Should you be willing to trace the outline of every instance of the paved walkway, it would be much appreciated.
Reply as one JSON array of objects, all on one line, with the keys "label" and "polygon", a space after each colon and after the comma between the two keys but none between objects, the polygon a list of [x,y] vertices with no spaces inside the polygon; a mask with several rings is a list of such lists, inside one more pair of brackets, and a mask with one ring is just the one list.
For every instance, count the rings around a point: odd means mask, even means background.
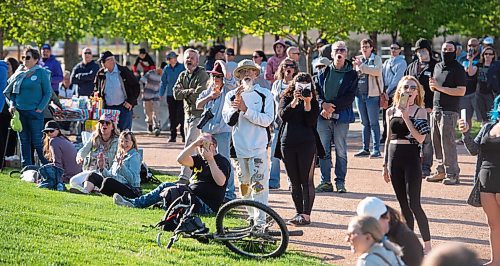
[{"label": "paved walkway", "polygon": [[[360,124],[351,124],[351,130],[349,136],[349,151],[348,174],[346,180],[346,187],[349,192],[345,194],[327,193],[317,194],[312,214],[312,225],[304,228],[304,237],[291,237],[292,249],[304,251],[312,255],[320,257],[326,262],[341,265],[353,265],[357,257],[350,252],[349,246],[345,241],[345,231],[350,218],[355,215],[355,209],[359,201],[367,196],[377,196],[383,200],[389,205],[400,210],[391,185],[384,182],[380,172],[383,159],[353,158],[352,154],[360,148],[361,137]],[[465,202],[472,187],[472,182],[475,164],[475,157],[468,156],[464,146],[458,146],[461,171],[461,184],[456,186],[445,186],[439,183],[433,183],[423,182],[422,193],[422,203],[429,219],[431,233],[434,247],[444,242],[456,241],[464,243],[478,253],[480,258],[485,260],[489,258],[489,252],[488,229],[482,209],[469,206]],[[180,168],[174,159],[183,148],[179,138],[177,143],[167,143],[167,136],[163,135],[157,137],[146,135],[138,136],[139,147],[143,149],[146,163],[153,168],[177,175]],[[291,218],[294,214],[294,209],[290,193],[287,189],[271,191],[270,200],[270,206],[274,209],[285,219]],[[286,177],[282,167],[282,175],[281,188],[287,188]],[[315,183],[319,184],[319,168],[315,170]]]}]

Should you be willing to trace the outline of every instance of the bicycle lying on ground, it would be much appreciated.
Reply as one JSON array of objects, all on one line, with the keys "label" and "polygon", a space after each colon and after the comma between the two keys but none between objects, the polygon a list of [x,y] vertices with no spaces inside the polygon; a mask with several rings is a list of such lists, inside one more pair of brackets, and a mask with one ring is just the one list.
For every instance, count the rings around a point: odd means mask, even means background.
[{"label": "bicycle lying on ground", "polygon": [[174,243],[182,236],[186,238],[193,238],[202,243],[208,243],[210,240],[219,241],[225,244],[229,249],[237,254],[254,258],[262,258],[279,257],[286,251],[289,240],[289,236],[301,236],[304,232],[300,230],[294,231],[288,231],[285,223],[279,215],[269,207],[261,203],[250,200],[233,200],[223,205],[219,210],[216,216],[216,233],[209,233],[209,229],[202,222],[200,217],[194,215],[193,212],[195,206],[192,202],[190,193],[186,192],[170,205],[163,218],[156,226],[162,228],[157,237],[157,242],[160,247],[162,246],[161,241],[162,231],[173,231],[174,233],[167,244],[167,248],[171,248]]}]

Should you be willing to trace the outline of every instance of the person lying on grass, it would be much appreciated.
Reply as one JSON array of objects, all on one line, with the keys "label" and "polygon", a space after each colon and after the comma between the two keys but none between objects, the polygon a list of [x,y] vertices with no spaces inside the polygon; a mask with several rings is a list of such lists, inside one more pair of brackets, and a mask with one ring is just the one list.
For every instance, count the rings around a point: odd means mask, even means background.
[{"label": "person lying on grass", "polygon": [[78,190],[74,190],[71,192],[86,194],[93,191],[99,192],[110,197],[115,193],[129,197],[136,197],[141,195],[140,182],[141,159],[137,149],[137,143],[134,135],[131,131],[125,130],[120,135],[118,140],[119,146],[111,168],[105,168],[106,160],[104,153],[100,153],[97,157],[97,161],[98,171],[90,174],[86,179],[84,183],[83,189]]},{"label": "person lying on grass", "polygon": [[194,199],[195,208],[194,212],[200,214],[212,214],[218,211],[223,202],[227,181],[231,171],[230,162],[226,158],[221,155],[216,153],[217,142],[213,136],[207,133],[202,135],[194,142],[184,149],[176,159],[181,165],[192,168],[193,172],[188,185],[166,182],[160,185],[155,189],[148,193],[139,197],[129,197],[115,193],[113,196],[115,204],[122,206],[137,208],[145,208],[165,200],[164,208],[168,208],[172,202],[186,191],[190,191]]}]

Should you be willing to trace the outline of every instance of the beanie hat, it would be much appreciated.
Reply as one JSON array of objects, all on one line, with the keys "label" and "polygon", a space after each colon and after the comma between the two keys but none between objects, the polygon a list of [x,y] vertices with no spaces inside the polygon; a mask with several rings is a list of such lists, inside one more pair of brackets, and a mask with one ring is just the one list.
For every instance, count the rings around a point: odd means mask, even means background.
[{"label": "beanie hat", "polygon": [[415,49],[428,49],[429,53],[433,52],[432,51],[432,45],[430,41],[426,39],[422,38],[420,38],[415,44]]}]

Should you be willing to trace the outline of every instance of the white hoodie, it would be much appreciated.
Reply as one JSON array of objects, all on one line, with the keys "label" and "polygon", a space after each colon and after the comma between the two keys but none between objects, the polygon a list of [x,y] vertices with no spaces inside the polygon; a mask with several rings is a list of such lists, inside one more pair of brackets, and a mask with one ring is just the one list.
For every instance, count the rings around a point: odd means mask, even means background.
[{"label": "white hoodie", "polygon": [[[261,87],[256,83],[251,90],[242,92],[241,95],[248,109],[246,112],[239,112],[237,121],[232,130],[232,135],[234,147],[236,152],[237,158],[249,158],[254,157],[266,152],[266,148],[268,143],[268,138],[266,129],[274,120],[274,102],[273,97],[269,90]],[[231,90],[226,96],[222,113],[224,121],[228,123],[233,115],[239,111],[235,108],[231,107],[231,103],[235,96],[236,90]],[[263,99],[256,91],[264,95],[264,109],[262,113]]]}]

